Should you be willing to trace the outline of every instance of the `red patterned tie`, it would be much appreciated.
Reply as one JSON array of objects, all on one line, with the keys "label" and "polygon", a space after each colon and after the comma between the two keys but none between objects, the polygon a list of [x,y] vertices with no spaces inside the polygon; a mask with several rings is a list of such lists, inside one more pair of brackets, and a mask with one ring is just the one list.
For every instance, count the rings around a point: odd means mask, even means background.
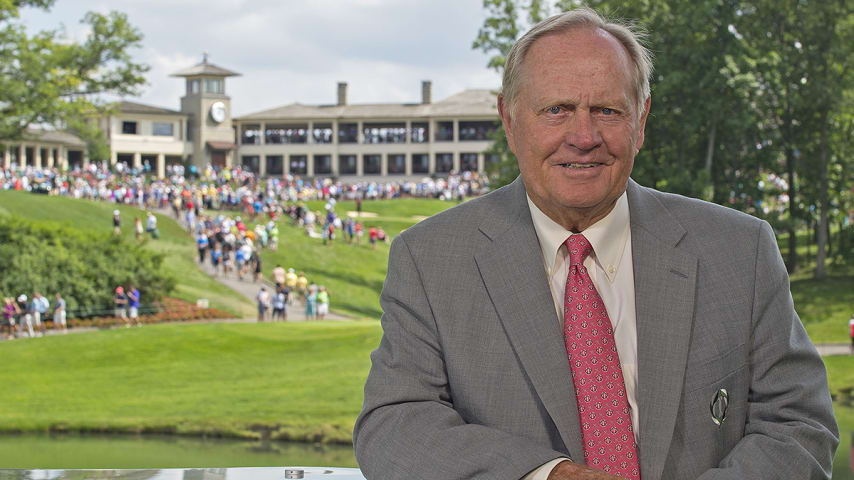
[{"label": "red patterned tie", "polygon": [[565,293],[564,322],[565,343],[572,372],[584,444],[584,458],[587,465],[627,479],[641,479],[630,411],[612,326],[604,305],[583,263],[584,259],[594,250],[588,240],[581,233],[569,237],[565,242],[570,258],[570,264]]}]

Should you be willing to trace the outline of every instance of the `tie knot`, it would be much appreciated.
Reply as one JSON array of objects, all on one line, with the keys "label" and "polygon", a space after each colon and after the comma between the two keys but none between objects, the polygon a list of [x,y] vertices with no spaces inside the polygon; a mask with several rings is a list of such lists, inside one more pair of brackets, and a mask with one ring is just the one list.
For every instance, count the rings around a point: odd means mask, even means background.
[{"label": "tie knot", "polygon": [[582,234],[576,234],[569,237],[565,242],[570,259],[570,265],[581,265],[586,257],[593,251],[592,245],[590,243]]}]

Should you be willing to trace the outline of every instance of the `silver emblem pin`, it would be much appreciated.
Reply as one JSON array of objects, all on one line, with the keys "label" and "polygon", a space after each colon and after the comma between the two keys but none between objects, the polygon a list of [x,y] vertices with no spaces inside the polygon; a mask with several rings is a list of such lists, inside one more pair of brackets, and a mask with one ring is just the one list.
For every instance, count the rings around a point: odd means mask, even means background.
[{"label": "silver emblem pin", "polygon": [[712,420],[716,425],[721,426],[726,419],[726,414],[728,406],[728,393],[726,389],[722,388],[717,391],[710,404],[710,408]]}]

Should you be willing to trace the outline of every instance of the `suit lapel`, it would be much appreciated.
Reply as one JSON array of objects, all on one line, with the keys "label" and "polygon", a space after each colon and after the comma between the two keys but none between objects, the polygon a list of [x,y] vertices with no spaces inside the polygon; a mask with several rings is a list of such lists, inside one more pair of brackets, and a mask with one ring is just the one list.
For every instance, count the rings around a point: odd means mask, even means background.
[{"label": "suit lapel", "polygon": [[556,427],[571,457],[578,459],[582,457],[582,438],[571,374],[564,345],[562,329],[558,321],[544,268],[540,246],[533,226],[525,198],[525,189],[519,178],[508,189],[512,198],[502,205],[507,209],[481,225],[481,230],[491,241],[475,256],[483,281],[509,339],[519,360]]},{"label": "suit lapel", "polygon": [[684,230],[652,193],[630,181],[628,196],[631,220],[632,250],[634,269],[638,346],[638,396],[640,431],[640,454],[642,478],[646,480],[660,480],[679,409],[692,327],[697,266],[697,258],[676,247],[685,234]]}]

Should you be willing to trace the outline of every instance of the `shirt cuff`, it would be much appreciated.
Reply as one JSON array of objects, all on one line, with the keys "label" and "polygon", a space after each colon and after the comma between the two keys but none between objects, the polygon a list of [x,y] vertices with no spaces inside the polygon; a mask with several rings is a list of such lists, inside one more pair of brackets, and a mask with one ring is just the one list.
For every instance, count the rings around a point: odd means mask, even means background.
[{"label": "shirt cuff", "polygon": [[524,477],[520,480],[546,480],[553,469],[560,463],[566,460],[571,460],[568,458],[557,458],[550,461],[537,468],[529,473]]}]

